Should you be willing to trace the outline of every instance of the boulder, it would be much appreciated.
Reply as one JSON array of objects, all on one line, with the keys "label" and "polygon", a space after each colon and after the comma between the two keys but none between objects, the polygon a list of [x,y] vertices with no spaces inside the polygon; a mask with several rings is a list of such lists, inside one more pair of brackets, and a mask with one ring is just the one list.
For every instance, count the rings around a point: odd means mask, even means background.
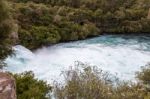
[{"label": "boulder", "polygon": [[0,99],[16,99],[16,88],[15,79],[10,75],[6,73],[0,72]]}]

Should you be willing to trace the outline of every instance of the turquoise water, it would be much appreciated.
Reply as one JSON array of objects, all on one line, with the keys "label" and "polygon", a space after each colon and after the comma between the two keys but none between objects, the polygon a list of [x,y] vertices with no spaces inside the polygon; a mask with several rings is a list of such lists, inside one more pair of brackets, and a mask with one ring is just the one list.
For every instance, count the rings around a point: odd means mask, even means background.
[{"label": "turquoise water", "polygon": [[107,71],[123,80],[133,80],[135,75],[135,72],[140,70],[141,66],[143,66],[150,62],[150,36],[148,35],[141,35],[137,36],[131,35],[127,36],[123,35],[103,35],[105,36],[101,36],[90,39],[80,41],[65,43],[56,44],[56,45],[48,47],[44,47],[32,52],[26,48],[20,45],[14,46],[14,48],[16,55],[11,57],[6,58],[6,62],[9,66],[4,69],[15,73],[19,73],[25,71],[33,71],[35,74],[37,78],[48,81],[50,83],[54,81],[54,80],[63,79],[63,76],[60,75],[62,71],[66,70],[70,68],[70,66],[73,66],[75,61],[80,61],[84,63],[88,63],[89,64],[98,66],[101,70]]}]

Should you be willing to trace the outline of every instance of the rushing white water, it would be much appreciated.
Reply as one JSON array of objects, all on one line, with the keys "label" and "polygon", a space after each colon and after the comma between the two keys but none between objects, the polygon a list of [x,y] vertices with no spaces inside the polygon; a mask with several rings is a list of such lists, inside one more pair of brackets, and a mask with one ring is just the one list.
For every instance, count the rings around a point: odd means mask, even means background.
[{"label": "rushing white water", "polygon": [[105,71],[107,71],[113,74],[117,74],[118,77],[124,80],[130,80],[134,78],[134,75],[136,71],[140,70],[141,66],[143,66],[150,62],[150,37],[146,36],[119,36],[105,35],[107,36],[103,36],[86,40],[74,42],[67,43],[63,43],[52,46],[39,49],[37,51],[33,52],[20,45],[14,47],[14,48],[16,55],[11,57],[6,58],[6,62],[9,66],[4,69],[15,73],[19,73],[25,71],[33,71],[38,78],[43,80],[47,80],[49,82],[56,80],[61,79],[62,75],[60,77],[61,71],[66,70],[68,69],[70,65],[73,65],[75,61],[79,61],[88,63],[93,65],[97,65],[100,68]]}]

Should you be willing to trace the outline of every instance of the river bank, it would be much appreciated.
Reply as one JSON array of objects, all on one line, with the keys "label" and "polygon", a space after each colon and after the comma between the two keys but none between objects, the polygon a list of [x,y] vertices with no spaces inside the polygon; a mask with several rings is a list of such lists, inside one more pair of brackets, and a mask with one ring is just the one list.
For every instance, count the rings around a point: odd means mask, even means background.
[{"label": "river bank", "polygon": [[[12,0],[14,1],[9,1],[10,7],[12,10],[12,16],[18,26],[18,31],[19,43],[24,46],[30,49],[36,49],[42,46],[46,45],[55,44],[60,42],[73,41],[84,39],[91,37],[100,35],[104,33],[122,34],[139,33],[150,33],[150,20],[148,17],[149,8],[146,4],[150,3],[149,2],[136,0],[132,1],[124,1],[120,2],[119,0],[113,1],[114,6],[113,4],[109,6],[106,4],[111,4],[112,2],[110,1],[101,2],[95,1],[91,2],[85,1],[76,1],[78,2],[78,6],[76,7],[72,6],[72,3],[67,1],[60,2],[56,1],[53,5],[53,2],[49,1],[46,3],[48,1],[40,1],[30,0],[33,2],[24,1]],[[146,5],[141,6],[141,4],[145,4]],[[91,7],[88,6],[91,5]],[[112,9],[110,10],[107,9]]]}]

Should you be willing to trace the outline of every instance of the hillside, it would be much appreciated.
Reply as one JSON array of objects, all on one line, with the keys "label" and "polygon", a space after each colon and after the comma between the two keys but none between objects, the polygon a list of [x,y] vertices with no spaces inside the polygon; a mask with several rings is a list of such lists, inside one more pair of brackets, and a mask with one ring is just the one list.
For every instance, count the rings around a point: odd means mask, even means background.
[{"label": "hillside", "polygon": [[93,0],[57,0],[58,1],[50,0],[9,0],[9,2],[11,6],[14,19],[18,25],[19,29],[18,32],[20,40],[20,44],[21,44],[31,49],[33,49],[46,45],[54,44],[60,42],[70,41],[84,39],[88,37],[96,36],[105,33],[112,33],[119,34],[124,33],[128,34],[133,33],[150,33],[150,20],[148,17],[147,19],[149,9],[150,1],[148,0]]}]

